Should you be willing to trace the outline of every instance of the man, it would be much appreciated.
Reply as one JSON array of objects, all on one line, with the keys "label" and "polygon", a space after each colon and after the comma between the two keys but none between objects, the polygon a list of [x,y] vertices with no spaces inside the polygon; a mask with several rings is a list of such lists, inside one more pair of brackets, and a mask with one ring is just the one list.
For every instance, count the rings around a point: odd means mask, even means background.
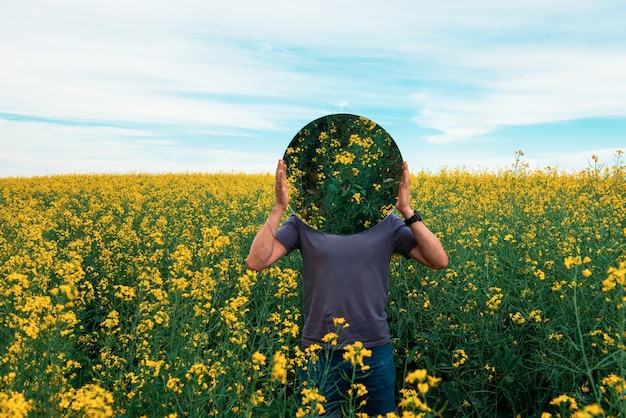
[{"label": "man", "polygon": [[[322,339],[325,335],[336,330],[335,318],[343,318],[350,326],[341,330],[337,347],[360,342],[373,354],[365,360],[368,371],[354,375],[367,389],[367,402],[362,411],[374,416],[395,411],[395,372],[390,334],[385,311],[387,302],[389,281],[389,266],[393,253],[399,253],[433,269],[442,269],[448,266],[448,257],[439,239],[424,225],[418,212],[412,209],[410,203],[410,176],[407,162],[403,163],[396,207],[405,220],[392,213],[378,224],[358,234],[342,236],[323,233],[310,227],[295,216],[289,217],[281,227],[280,222],[289,202],[286,166],[283,160],[279,160],[276,171],[275,204],[267,220],[253,241],[246,263],[251,270],[260,271],[270,266],[296,248],[301,251],[303,263],[303,305],[304,325],[302,331],[302,343],[304,347],[314,344],[327,346]],[[327,400],[327,412],[338,413],[337,408],[347,389],[347,383],[342,379],[341,350],[337,350],[331,357],[332,367],[327,368],[338,376],[316,375],[318,387]]]}]

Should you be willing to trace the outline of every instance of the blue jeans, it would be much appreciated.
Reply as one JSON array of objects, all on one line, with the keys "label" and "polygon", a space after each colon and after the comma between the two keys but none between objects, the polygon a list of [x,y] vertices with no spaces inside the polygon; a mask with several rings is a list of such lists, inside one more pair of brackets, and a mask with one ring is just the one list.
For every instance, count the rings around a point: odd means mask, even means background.
[{"label": "blue jeans", "polygon": [[370,416],[383,415],[396,411],[395,398],[395,391],[396,375],[393,357],[392,343],[388,343],[381,346],[370,348],[373,356],[364,358],[364,363],[370,367],[368,371],[362,372],[358,364],[353,368],[350,362],[343,359],[344,350],[326,351],[319,352],[319,360],[313,365],[309,364],[306,370],[299,370],[300,379],[307,382],[307,387],[317,387],[326,400],[325,407],[327,415],[339,416],[341,411],[341,403],[347,396],[347,392],[352,382],[363,384],[367,390],[365,397],[366,403],[360,410]]}]

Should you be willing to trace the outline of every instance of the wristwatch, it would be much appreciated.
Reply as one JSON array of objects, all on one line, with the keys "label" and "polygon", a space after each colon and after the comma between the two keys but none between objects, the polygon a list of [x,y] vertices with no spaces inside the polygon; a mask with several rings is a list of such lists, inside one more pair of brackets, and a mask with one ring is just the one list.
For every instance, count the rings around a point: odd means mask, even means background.
[{"label": "wristwatch", "polygon": [[415,222],[420,221],[421,223],[422,219],[421,215],[416,209],[412,217],[405,219],[405,223],[407,226]]}]

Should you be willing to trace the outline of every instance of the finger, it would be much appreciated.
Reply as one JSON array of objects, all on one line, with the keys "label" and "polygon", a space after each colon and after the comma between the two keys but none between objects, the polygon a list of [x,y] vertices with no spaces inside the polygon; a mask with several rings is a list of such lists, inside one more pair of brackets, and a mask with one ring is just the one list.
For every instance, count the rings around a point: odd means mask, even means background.
[{"label": "finger", "polygon": [[276,181],[278,182],[282,181],[285,177],[285,166],[284,162],[281,158],[278,162],[276,170]]},{"label": "finger", "polygon": [[403,162],[402,171],[402,180],[401,180],[403,184],[408,185],[410,181],[410,177],[408,168],[408,164],[407,162]]}]

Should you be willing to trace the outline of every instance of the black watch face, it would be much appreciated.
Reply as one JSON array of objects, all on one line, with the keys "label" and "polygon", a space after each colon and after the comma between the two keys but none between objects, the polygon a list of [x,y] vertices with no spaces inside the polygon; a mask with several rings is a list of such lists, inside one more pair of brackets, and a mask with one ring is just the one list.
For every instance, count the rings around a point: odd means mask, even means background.
[{"label": "black watch face", "polygon": [[365,117],[349,114],[333,114],[311,121],[296,134],[285,151],[283,158],[286,163],[290,197],[290,206],[302,221],[314,228],[325,233],[339,235],[348,235],[361,232],[377,224],[392,212],[396,202],[402,171],[402,156],[392,137],[379,125]]}]

